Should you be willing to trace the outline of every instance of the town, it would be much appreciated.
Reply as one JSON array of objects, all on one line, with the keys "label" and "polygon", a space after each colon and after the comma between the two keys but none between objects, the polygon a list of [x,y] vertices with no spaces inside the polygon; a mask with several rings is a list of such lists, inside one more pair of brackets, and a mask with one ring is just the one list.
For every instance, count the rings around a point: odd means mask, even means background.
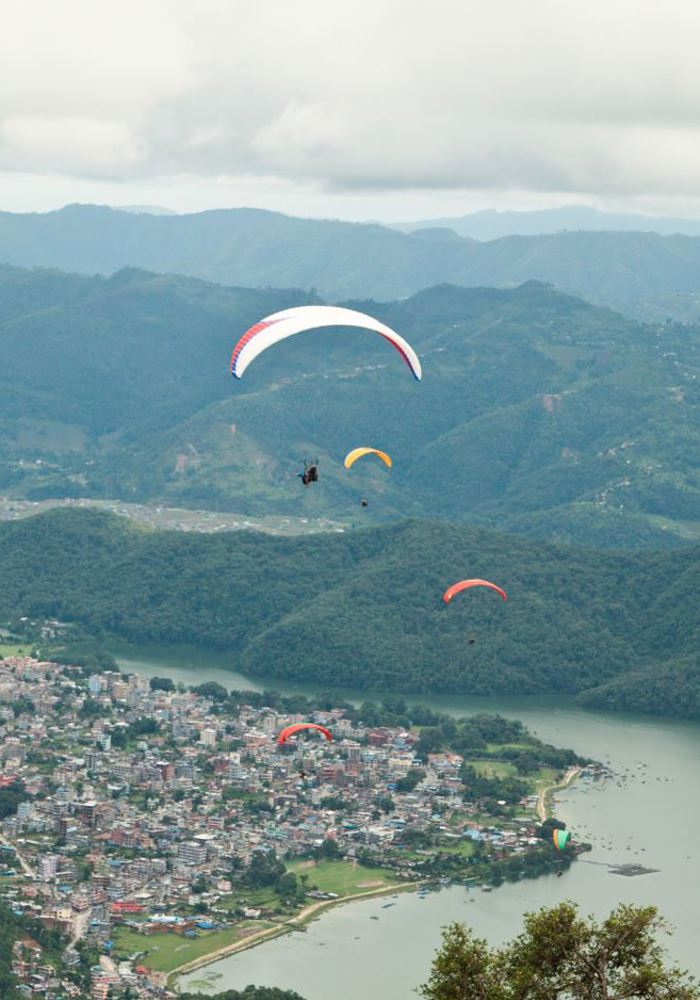
[{"label": "town", "polygon": [[[190,971],[218,956],[296,928],[339,899],[433,887],[456,880],[487,891],[504,880],[563,870],[581,847],[559,852],[548,842],[548,795],[565,779],[595,777],[598,766],[538,742],[518,722],[480,715],[460,727],[445,717],[390,722],[345,705],[291,709],[279,696],[231,691],[211,683],[187,689],[170,681],[11,654],[0,662],[0,900],[25,929],[14,940],[11,971],[31,998],[174,997],[174,974]],[[276,737],[283,725],[314,720],[333,733],[330,743],[312,731],[279,746]],[[401,703],[393,711],[398,718],[406,709]]]}]

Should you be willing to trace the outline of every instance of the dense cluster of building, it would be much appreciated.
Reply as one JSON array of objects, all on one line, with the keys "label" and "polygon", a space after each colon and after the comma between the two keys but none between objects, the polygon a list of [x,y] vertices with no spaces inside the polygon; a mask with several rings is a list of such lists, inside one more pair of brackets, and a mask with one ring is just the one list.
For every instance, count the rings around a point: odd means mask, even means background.
[{"label": "dense cluster of building", "polygon": [[[0,790],[23,788],[22,801],[0,822],[0,887],[15,910],[65,934],[64,964],[77,961],[82,941],[103,955],[92,971],[92,996],[169,996],[164,976],[132,961],[111,958],[115,925],[126,924],[146,934],[166,928],[190,936],[261,916],[255,908],[233,906],[238,891],[231,873],[245,868],[257,851],[273,852],[282,859],[311,854],[331,838],[342,857],[355,858],[365,850],[404,879],[415,879],[414,864],[394,848],[406,827],[437,831],[442,838],[488,840],[502,851],[526,851],[535,841],[533,823],[525,819],[508,830],[479,827],[473,805],[462,800],[459,755],[445,752],[423,759],[420,781],[407,792],[400,780],[416,771],[416,732],[353,723],[340,709],[314,713],[313,720],[331,729],[333,742],[312,735],[280,748],[275,737],[281,726],[303,719],[263,707],[237,706],[235,712],[223,711],[217,700],[183,689],[162,690],[137,674],[97,673],[86,676],[71,667],[22,656],[0,660]],[[16,944],[15,971],[34,997],[78,996],[69,982],[61,982],[31,937]],[[382,797],[391,798],[391,810],[377,807]],[[444,817],[445,797],[451,802],[449,826]],[[333,808],[339,798],[352,808]]]}]

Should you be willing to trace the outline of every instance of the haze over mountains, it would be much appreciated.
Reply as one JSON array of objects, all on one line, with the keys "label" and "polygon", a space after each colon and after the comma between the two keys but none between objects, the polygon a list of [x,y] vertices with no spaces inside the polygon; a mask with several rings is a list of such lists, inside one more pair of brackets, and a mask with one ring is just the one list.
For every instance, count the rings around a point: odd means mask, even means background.
[{"label": "haze over mountains", "polygon": [[581,205],[570,205],[556,208],[524,211],[487,209],[459,216],[442,217],[398,224],[393,227],[406,232],[429,228],[450,228],[461,236],[482,241],[492,240],[512,235],[528,236],[559,233],[564,231],[627,232],[633,231],[672,235],[700,236],[700,219],[681,218],[639,214],[606,212],[591,206]]},{"label": "haze over mountains", "polygon": [[[534,536],[602,547],[661,547],[688,543],[700,530],[700,329],[685,325],[646,326],[534,282],[512,290],[436,287],[399,302],[358,303],[403,333],[421,354],[426,378],[418,386],[383,339],[358,331],[344,338],[329,330],[303,335],[259,358],[241,382],[232,382],[226,366],[234,340],[256,319],[283,306],[312,301],[305,292],[226,288],[183,277],[155,275],[129,268],[106,278],[0,268],[0,492],[23,497],[94,496],[333,519],[358,524],[412,515],[468,520]],[[344,453],[360,443],[384,448],[395,458],[393,471],[367,459],[348,473],[341,467]],[[305,456],[321,458],[321,482],[305,491],[295,477]],[[370,499],[366,512],[358,508],[361,496]]]},{"label": "haze over mountains", "polygon": [[314,289],[331,302],[359,296],[386,300],[408,296],[442,281],[467,286],[514,287],[533,278],[644,320],[692,319],[700,315],[700,236],[662,235],[652,232],[570,232],[531,236],[507,236],[487,242],[466,239],[446,228],[419,229],[409,234],[379,225],[297,218],[254,209],[221,210],[181,216],[141,214],[88,205],[75,205],[44,214],[0,213],[0,261],[27,267],[53,267],[85,274],[111,274],[122,268],[136,266],[159,272],[175,272],[229,285]]}]

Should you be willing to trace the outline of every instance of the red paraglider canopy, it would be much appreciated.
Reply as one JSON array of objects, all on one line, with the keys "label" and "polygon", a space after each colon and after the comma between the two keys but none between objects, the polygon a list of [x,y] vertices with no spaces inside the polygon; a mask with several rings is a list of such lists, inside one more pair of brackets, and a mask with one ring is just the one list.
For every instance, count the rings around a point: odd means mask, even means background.
[{"label": "red paraglider canopy", "polygon": [[300,731],[308,729],[314,729],[320,731],[325,736],[328,741],[332,741],[332,736],[329,730],[320,725],[312,723],[297,723],[284,728],[279,734],[277,740],[278,745],[283,745],[293,735]]},{"label": "red paraglider canopy", "polygon": [[482,579],[467,579],[456,583],[449,587],[443,595],[443,599],[444,603],[449,604],[453,597],[462,591],[477,586],[481,586],[489,588],[499,594],[503,600],[507,600],[507,596],[504,590],[493,583]]}]

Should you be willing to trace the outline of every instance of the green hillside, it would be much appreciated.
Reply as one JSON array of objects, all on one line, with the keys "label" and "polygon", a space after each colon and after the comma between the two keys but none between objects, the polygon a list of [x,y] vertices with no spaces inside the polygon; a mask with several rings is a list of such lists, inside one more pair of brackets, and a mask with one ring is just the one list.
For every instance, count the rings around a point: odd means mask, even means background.
[{"label": "green hillside", "polygon": [[463,285],[512,287],[533,279],[554,284],[560,289],[644,319],[664,320],[668,315],[688,320],[700,316],[700,237],[643,232],[554,232],[546,235],[506,236],[486,242],[460,237],[450,228],[419,229],[409,234],[378,225],[298,218],[256,209],[217,210],[181,216],[137,214],[91,205],[71,205],[59,211],[27,214],[0,213],[0,262],[29,267],[53,267],[90,274],[111,274],[125,267],[136,266],[160,272],[176,272],[229,285],[312,288],[333,301],[362,295],[387,300],[411,295],[427,286],[445,281]]},{"label": "green hillside", "polygon": [[[108,279],[0,267],[0,494],[33,499],[87,496],[236,511],[258,516],[274,514],[373,524],[411,515],[446,517],[543,538],[602,547],[657,548],[686,544],[700,537],[700,329],[683,325],[645,326],[533,282],[512,290],[439,286],[394,303],[358,302],[408,336],[424,359],[425,379],[418,386],[382,339],[362,332],[344,338],[329,330],[303,336],[262,356],[238,384],[228,376],[227,361],[236,336],[259,317],[284,305],[313,301],[302,292],[225,288],[192,279],[125,270]],[[348,449],[366,443],[382,447],[395,458],[392,473],[373,461],[360,462],[349,475],[341,466]],[[321,457],[321,482],[304,492],[295,477],[304,456]],[[359,498],[368,497],[370,506],[361,512]]]},{"label": "green hillside", "polygon": [[[117,517],[89,511],[56,511],[0,527],[0,618],[57,617],[78,622],[92,635],[109,634],[135,642],[188,643],[229,651],[231,667],[255,675],[313,682],[320,687],[339,685],[408,692],[500,693],[585,692],[629,678],[630,693],[608,701],[617,708],[629,706],[637,670],[664,672],[664,709],[694,715],[698,706],[674,699],[675,677],[683,684],[700,632],[698,548],[656,555],[602,553],[541,544],[478,529],[432,521],[412,521],[340,535],[318,535],[306,540],[237,533],[209,536],[147,531]],[[460,596],[448,608],[440,599],[445,585],[469,574],[494,579],[509,591],[506,604],[484,589]]]}]

